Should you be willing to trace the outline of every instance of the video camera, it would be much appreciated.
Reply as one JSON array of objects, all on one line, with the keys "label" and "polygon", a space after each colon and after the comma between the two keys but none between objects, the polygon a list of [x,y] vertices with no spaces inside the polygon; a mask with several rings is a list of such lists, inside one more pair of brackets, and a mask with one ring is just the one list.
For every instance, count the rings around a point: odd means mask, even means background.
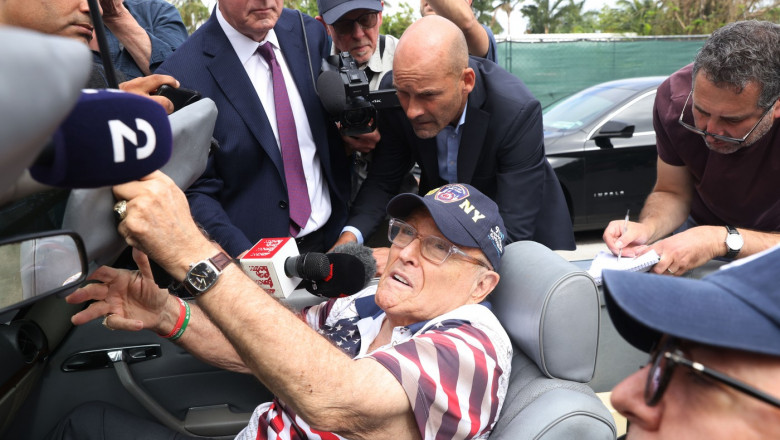
[{"label": "video camera", "polygon": [[342,135],[351,136],[373,132],[376,128],[377,110],[396,107],[400,106],[395,89],[369,91],[369,81],[365,71],[361,70],[348,52],[343,52],[328,58],[327,62],[323,62],[323,70],[317,81],[317,91],[324,107],[340,124],[340,131]]}]

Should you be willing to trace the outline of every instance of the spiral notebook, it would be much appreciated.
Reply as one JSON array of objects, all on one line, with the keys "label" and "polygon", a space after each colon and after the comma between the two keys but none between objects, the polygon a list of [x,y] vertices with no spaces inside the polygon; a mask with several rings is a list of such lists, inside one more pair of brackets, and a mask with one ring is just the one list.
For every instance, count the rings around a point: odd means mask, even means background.
[{"label": "spiral notebook", "polygon": [[626,257],[622,257],[619,262],[617,256],[608,251],[600,251],[593,260],[588,272],[599,287],[602,283],[602,271],[607,269],[642,272],[649,271],[651,267],[657,263],[660,259],[659,255],[653,250],[651,250],[640,256],[632,258]]}]

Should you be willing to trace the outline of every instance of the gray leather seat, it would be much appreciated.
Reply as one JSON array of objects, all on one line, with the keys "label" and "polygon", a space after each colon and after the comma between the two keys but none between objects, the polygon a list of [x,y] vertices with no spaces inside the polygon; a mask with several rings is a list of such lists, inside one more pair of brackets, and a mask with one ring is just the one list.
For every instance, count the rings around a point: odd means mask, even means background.
[{"label": "gray leather seat", "polygon": [[494,311],[512,340],[515,350],[507,396],[500,417],[489,439],[616,439],[615,421],[608,410],[586,383],[592,379],[595,369],[599,332],[600,307],[597,287],[586,273],[544,246],[535,242],[523,241],[507,245],[501,264],[501,281],[489,298],[494,307]]}]

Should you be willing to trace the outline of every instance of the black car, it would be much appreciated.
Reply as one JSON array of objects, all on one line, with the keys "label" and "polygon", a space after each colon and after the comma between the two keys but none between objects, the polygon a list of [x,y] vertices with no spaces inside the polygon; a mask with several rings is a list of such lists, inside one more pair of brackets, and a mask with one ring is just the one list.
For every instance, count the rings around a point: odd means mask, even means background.
[{"label": "black car", "polygon": [[652,124],[652,110],[657,88],[666,77],[657,76],[623,79],[602,83],[583,90],[545,109],[543,118],[546,154],[560,181],[565,194],[575,230],[602,229],[610,221],[624,217],[628,209],[634,218],[638,215],[656,180],[656,160],[655,134]]}]

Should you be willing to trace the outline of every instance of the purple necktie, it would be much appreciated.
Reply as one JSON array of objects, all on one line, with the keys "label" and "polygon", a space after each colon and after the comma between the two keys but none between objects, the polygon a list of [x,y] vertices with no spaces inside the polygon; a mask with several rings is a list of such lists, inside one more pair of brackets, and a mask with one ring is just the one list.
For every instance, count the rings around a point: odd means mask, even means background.
[{"label": "purple necktie", "polygon": [[291,222],[290,227],[290,233],[294,238],[307,223],[311,213],[311,206],[300,153],[295,122],[288,96],[284,78],[270,43],[266,43],[258,47],[257,51],[269,64],[272,74],[275,112],[276,112],[277,125],[287,187]]}]

